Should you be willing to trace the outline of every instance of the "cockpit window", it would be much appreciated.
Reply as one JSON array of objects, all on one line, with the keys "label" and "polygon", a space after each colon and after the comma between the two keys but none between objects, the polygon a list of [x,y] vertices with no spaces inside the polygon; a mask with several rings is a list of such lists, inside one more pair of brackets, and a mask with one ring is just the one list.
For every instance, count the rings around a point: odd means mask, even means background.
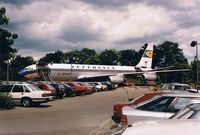
[{"label": "cockpit window", "polygon": [[25,70],[32,70],[34,69],[30,67],[26,67]]}]

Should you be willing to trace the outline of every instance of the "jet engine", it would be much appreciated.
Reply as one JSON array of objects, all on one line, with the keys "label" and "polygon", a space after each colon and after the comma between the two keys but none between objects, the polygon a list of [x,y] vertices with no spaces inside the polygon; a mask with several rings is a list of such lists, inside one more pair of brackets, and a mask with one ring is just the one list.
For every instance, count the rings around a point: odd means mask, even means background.
[{"label": "jet engine", "polygon": [[125,78],[121,76],[110,76],[108,79],[109,82],[114,83],[121,84],[119,83],[124,83],[125,82]]},{"label": "jet engine", "polygon": [[153,81],[157,79],[157,76],[155,72],[147,72],[149,73],[145,73],[140,77],[144,80]]}]

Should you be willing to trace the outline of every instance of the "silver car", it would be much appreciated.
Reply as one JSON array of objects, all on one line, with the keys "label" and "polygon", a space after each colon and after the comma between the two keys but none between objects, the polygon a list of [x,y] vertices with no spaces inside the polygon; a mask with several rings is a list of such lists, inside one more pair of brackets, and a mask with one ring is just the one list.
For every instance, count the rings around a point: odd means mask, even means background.
[{"label": "silver car", "polygon": [[[122,108],[122,112],[124,116],[122,118],[123,124],[131,124],[136,121],[150,119],[162,119],[171,117],[174,114],[188,105],[194,103],[200,103],[200,94],[195,93],[173,93],[175,94],[169,93],[171,94],[165,94],[156,96],[150,100],[147,101],[133,106],[127,106]],[[127,121],[126,121],[123,119],[127,119]]]},{"label": "silver car", "polygon": [[200,103],[194,103],[196,104],[191,104],[187,106],[183,109],[178,112],[169,118],[170,119],[191,119],[200,120]]},{"label": "silver car", "polygon": [[187,84],[179,83],[166,83],[162,85],[160,89],[160,91],[164,91],[168,92],[169,91],[184,92],[195,93],[199,93],[197,89],[193,89],[191,85]]},{"label": "silver car", "polygon": [[168,120],[153,120],[143,121],[137,122],[132,124],[132,126],[127,128],[122,134],[123,135],[191,135],[189,134],[195,135],[199,135],[199,133],[200,121],[190,120],[172,120],[166,119]]}]

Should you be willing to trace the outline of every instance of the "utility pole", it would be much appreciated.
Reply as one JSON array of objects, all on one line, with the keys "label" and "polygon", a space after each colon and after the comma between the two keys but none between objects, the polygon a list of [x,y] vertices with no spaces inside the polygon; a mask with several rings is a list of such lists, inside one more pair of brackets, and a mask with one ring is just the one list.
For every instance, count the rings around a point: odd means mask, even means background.
[{"label": "utility pole", "polygon": [[190,45],[192,46],[190,47],[195,47],[196,45],[196,64],[197,62],[196,69],[196,83],[195,84],[197,88],[197,85],[199,81],[198,82],[199,78],[198,80],[198,73],[199,75],[198,70],[198,47],[199,43],[196,42],[198,41],[192,41]]}]

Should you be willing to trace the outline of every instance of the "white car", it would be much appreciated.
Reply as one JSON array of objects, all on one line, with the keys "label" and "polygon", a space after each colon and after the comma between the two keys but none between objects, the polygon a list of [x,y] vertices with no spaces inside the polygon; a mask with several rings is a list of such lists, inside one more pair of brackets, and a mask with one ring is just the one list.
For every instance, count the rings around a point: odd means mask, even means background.
[{"label": "white car", "polygon": [[175,94],[169,93],[171,94],[165,94],[156,96],[153,98],[147,101],[141,103],[137,105],[131,106],[126,106],[122,108],[122,114],[123,112],[122,120],[120,121],[124,122],[121,124],[131,124],[136,121],[150,119],[161,119],[168,118],[174,114],[188,105],[194,103],[200,103],[200,94],[195,93],[173,93]]},{"label": "white car", "polygon": [[167,91],[165,92],[170,91],[178,91],[176,92],[180,91],[181,93],[181,91],[185,92],[194,93],[198,93],[200,92],[196,89],[193,89],[192,86],[188,85],[190,84],[176,83],[166,83],[162,85],[160,91]]},{"label": "white car", "polygon": [[191,135],[189,134],[195,135],[199,135],[199,133],[200,121],[190,120],[151,120],[147,121],[140,121],[132,124],[132,126],[127,128],[122,134],[123,135]]},{"label": "white car", "polygon": [[15,103],[20,103],[24,106],[26,107],[34,105],[40,105],[42,103],[47,102],[52,100],[54,98],[51,96],[51,92],[47,91],[43,91],[41,90],[37,87],[31,84],[27,83],[22,83],[16,82],[18,83],[12,83],[4,84],[0,85],[0,93],[7,93],[11,96]]},{"label": "white car", "polygon": [[107,85],[104,85],[100,82],[94,82],[94,83],[96,86],[97,91],[107,90],[107,88],[108,90]]}]

